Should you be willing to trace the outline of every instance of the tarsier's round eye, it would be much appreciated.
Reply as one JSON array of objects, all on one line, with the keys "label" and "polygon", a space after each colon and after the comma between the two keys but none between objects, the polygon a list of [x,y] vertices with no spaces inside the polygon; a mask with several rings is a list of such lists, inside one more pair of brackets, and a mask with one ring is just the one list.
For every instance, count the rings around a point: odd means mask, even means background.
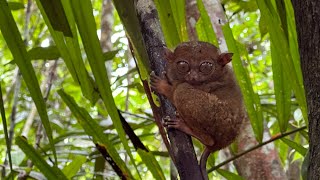
[{"label": "tarsier's round eye", "polygon": [[177,64],[177,68],[179,72],[185,73],[189,71],[190,69],[189,64],[185,61],[179,61]]},{"label": "tarsier's round eye", "polygon": [[201,64],[199,68],[200,72],[205,73],[210,73],[211,72],[213,68],[213,64],[209,62],[205,62]]}]

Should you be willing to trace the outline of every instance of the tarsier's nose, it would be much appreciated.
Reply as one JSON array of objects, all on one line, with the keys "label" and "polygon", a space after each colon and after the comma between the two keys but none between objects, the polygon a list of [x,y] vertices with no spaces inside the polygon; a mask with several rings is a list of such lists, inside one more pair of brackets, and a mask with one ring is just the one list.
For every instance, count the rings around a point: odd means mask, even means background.
[{"label": "tarsier's nose", "polygon": [[190,71],[189,70],[188,75],[186,78],[187,81],[192,84],[196,84],[198,82],[199,78],[198,73],[194,71]]},{"label": "tarsier's nose", "polygon": [[197,80],[198,78],[198,73],[194,71],[190,71],[189,74],[190,81],[191,80]]}]

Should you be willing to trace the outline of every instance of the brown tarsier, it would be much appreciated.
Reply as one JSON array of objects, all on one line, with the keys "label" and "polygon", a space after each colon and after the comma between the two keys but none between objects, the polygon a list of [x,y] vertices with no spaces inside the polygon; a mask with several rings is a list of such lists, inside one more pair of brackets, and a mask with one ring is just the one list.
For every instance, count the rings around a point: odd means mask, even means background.
[{"label": "brown tarsier", "polygon": [[151,72],[151,88],[158,93],[163,95],[171,101],[176,108],[177,116],[175,119],[165,118],[164,125],[169,128],[174,128],[184,132],[196,138],[206,146],[205,150],[201,156],[200,165],[203,176],[206,180],[208,177],[206,171],[206,162],[210,153],[224,148],[229,145],[234,141],[240,130],[240,126],[245,114],[243,108],[242,96],[238,85],[235,79],[232,71],[226,64],[232,60],[232,53],[220,53],[218,48],[208,43],[202,42],[187,42],[181,44],[172,52],[167,49],[165,54],[167,62],[166,69],[160,78]]}]

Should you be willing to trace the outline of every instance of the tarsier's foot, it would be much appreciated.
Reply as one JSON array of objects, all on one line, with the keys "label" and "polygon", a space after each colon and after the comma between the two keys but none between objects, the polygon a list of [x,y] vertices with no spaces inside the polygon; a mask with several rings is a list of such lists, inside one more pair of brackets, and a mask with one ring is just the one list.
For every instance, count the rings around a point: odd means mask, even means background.
[{"label": "tarsier's foot", "polygon": [[177,118],[173,119],[168,116],[167,115],[164,119],[163,126],[169,129],[172,128],[177,129],[185,133],[198,139],[199,140],[205,145],[209,146],[213,146],[214,145],[214,141],[213,138],[206,134],[200,133],[198,132],[200,131],[194,131],[188,126],[186,124],[182,118],[180,117],[178,112],[176,111],[175,113],[176,117]]},{"label": "tarsier's foot", "polygon": [[[163,123],[164,127],[168,128],[169,129],[174,128],[172,129],[177,129],[185,133],[193,136],[193,132],[192,131],[185,123],[183,119],[179,118],[179,116],[177,116],[175,117],[177,118],[173,119],[168,116],[166,116]],[[177,113],[176,111],[176,116],[177,114]]]}]

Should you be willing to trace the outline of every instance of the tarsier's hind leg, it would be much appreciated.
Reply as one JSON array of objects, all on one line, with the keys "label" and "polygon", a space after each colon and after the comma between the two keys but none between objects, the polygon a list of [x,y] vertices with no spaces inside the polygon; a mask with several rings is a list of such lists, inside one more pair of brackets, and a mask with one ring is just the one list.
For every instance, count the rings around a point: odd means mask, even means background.
[{"label": "tarsier's hind leg", "polygon": [[175,119],[171,118],[168,116],[167,115],[164,119],[164,126],[170,129],[171,128],[177,129],[187,134],[196,138],[204,144],[204,145],[209,146],[213,146],[214,144],[214,140],[209,135],[201,133],[199,133],[188,126],[187,125],[182,118],[181,118],[177,115]]}]

